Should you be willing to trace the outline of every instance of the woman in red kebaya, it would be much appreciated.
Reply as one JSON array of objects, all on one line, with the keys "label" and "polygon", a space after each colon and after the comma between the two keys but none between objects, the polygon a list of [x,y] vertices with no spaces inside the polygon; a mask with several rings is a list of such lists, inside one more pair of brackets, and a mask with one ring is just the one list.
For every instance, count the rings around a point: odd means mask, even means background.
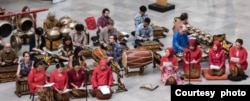
[{"label": "woman in red kebaya", "polygon": [[213,46],[210,50],[209,53],[209,63],[210,65],[209,70],[209,74],[213,76],[223,76],[221,75],[225,74],[225,54],[222,48],[222,46],[220,42],[218,41],[214,41]]},{"label": "woman in red kebaya", "polygon": [[87,95],[87,94],[86,90],[83,90],[84,86],[85,86],[86,80],[87,79],[83,70],[80,66],[80,63],[77,61],[73,61],[73,67],[69,72],[68,70],[69,84],[70,88],[72,88],[72,90],[73,96],[78,97],[86,97]]},{"label": "woman in red kebaya", "polygon": [[[102,94],[100,90],[100,86],[108,86],[110,88],[113,84],[113,79],[114,81],[111,69],[112,68],[108,66],[107,61],[106,59],[101,59],[99,62],[98,66],[96,67],[95,68],[92,75],[91,81],[93,90],[92,94],[93,94],[94,96],[95,94],[98,99],[108,99],[112,97],[111,93],[106,95]],[[110,91],[111,92],[111,89]]]},{"label": "woman in red kebaya", "polygon": [[29,73],[28,78],[29,89],[31,93],[38,93],[39,97],[38,96],[38,100],[43,101],[53,101],[53,93],[51,88],[50,87],[46,87],[46,89],[44,86],[47,82],[47,77],[45,73],[45,70],[44,65],[42,61],[39,60],[35,62],[33,67]]},{"label": "woman in red kebaya", "polygon": [[230,69],[230,74],[231,72],[232,76],[244,76],[245,74],[244,70],[246,70],[248,66],[248,64],[247,60],[248,54],[247,50],[243,47],[242,48],[243,42],[243,40],[241,39],[237,39],[235,43],[235,46],[231,47],[229,53],[230,61],[229,65]]},{"label": "woman in red kebaya", "polygon": [[65,70],[64,65],[63,63],[59,63],[57,64],[56,65],[56,70],[53,71],[50,76],[50,81],[51,83],[55,83],[53,87],[54,89],[54,93],[56,101],[69,101],[69,98],[68,93],[63,92],[68,88],[68,76],[66,71]]},{"label": "woman in red kebaya", "polygon": [[165,54],[161,59],[160,68],[162,72],[161,73],[161,80],[165,85],[169,84],[167,85],[183,84],[182,80],[178,77],[177,72],[178,68],[179,64],[178,66],[178,61],[175,55],[174,56],[174,52],[173,48],[168,48],[165,50]]},{"label": "woman in red kebaya", "polygon": [[185,75],[186,78],[195,79],[199,78],[200,77],[200,73],[201,69],[200,63],[202,59],[202,53],[195,40],[192,39],[190,40],[189,41],[188,47],[184,49],[183,57],[184,65],[183,67]]}]

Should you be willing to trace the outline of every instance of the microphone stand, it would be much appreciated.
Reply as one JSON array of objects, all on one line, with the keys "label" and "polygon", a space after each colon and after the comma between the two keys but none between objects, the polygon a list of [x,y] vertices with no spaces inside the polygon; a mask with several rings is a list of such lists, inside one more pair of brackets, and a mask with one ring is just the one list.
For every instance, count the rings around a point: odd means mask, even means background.
[{"label": "microphone stand", "polygon": [[88,83],[87,85],[88,81],[88,72],[86,68],[85,73],[86,78],[85,76],[86,79],[85,83],[86,91],[86,101],[88,101],[88,88],[87,90]]},{"label": "microphone stand", "polygon": [[188,56],[187,54],[189,61],[188,59],[189,64],[188,68],[189,66],[189,73],[188,71],[189,75],[188,74],[189,78],[188,77],[189,81],[188,80],[189,83],[185,85],[194,85],[192,84],[191,83],[191,78],[190,80],[191,72],[191,54],[189,50],[188,52]]}]

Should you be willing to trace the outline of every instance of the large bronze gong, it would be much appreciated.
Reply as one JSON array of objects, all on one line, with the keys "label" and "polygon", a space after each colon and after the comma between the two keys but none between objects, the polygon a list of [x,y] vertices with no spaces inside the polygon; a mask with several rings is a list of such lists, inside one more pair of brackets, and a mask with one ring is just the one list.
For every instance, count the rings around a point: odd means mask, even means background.
[{"label": "large bronze gong", "polygon": [[18,25],[19,29],[25,32],[30,30],[33,26],[33,21],[32,17],[25,17],[21,18],[18,22]]},{"label": "large bronze gong", "polygon": [[79,23],[77,21],[73,21],[68,24],[68,25],[72,30],[76,28],[74,27]]},{"label": "large bronze gong", "polygon": [[59,21],[62,25],[63,22],[64,25],[68,25],[72,20],[71,18],[67,16],[64,16],[60,18]]},{"label": "large bronze gong", "polygon": [[16,35],[12,35],[10,38],[11,46],[16,52],[20,51],[22,47],[22,42],[21,38]]},{"label": "large bronze gong", "polygon": [[63,26],[60,30],[61,36],[64,37],[68,35],[69,35],[70,31],[72,31],[70,27],[66,26]]},{"label": "large bronze gong", "polygon": [[2,20],[0,20],[0,36],[4,38],[9,36],[12,32],[13,28],[10,22]]},{"label": "large bronze gong", "polygon": [[60,32],[58,27],[53,27],[53,28],[48,30],[47,33],[47,35],[48,39],[52,40],[56,40],[60,38]]}]

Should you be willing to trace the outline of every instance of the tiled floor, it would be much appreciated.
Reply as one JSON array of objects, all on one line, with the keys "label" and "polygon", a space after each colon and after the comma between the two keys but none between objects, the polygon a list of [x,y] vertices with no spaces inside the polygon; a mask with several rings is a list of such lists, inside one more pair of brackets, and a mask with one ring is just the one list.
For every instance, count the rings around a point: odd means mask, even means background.
[{"label": "tiled floor", "polygon": [[[217,34],[226,33],[226,37],[228,41],[234,42],[236,38],[242,38],[244,41],[244,46],[249,49],[250,47],[250,43],[247,42],[250,38],[248,35],[250,23],[249,24],[250,13],[248,5],[250,2],[249,0],[167,0],[171,3],[175,3],[177,9],[163,13],[150,10],[147,12],[152,20],[153,23],[171,29],[173,24],[173,17],[178,16],[183,12],[187,12],[189,15],[189,21],[192,25],[197,27],[206,32],[213,34]],[[20,11],[23,6],[27,5],[32,8],[42,8],[46,7],[57,12],[57,17],[59,18],[66,15],[69,16],[78,21],[83,22],[84,19],[90,16],[99,17],[103,8],[108,8],[112,11],[110,15],[115,21],[115,26],[119,31],[130,32],[134,30],[134,26],[133,17],[138,11],[139,6],[143,5],[147,5],[155,2],[155,0],[67,0],[64,2],[53,5],[50,1],[34,0],[0,0],[0,6],[5,7],[7,11],[15,12]],[[160,73],[159,69],[153,69],[151,64],[145,69],[145,75],[141,76],[130,76],[124,79],[125,84],[128,90],[127,92],[113,94],[111,101],[170,101],[170,86],[164,86],[160,81]],[[15,82],[9,82],[7,83],[0,83],[0,95],[1,101],[30,101],[29,96],[23,96],[20,98],[14,95],[15,86]],[[227,80],[223,81],[208,81],[203,78],[201,82],[193,82],[196,84],[248,84],[250,83],[249,79],[239,82],[232,82]],[[147,91],[138,88],[145,83],[154,83],[159,85],[159,88],[154,91]],[[165,44],[164,48],[171,46],[172,36],[172,31],[170,31],[165,39],[160,39]],[[42,12],[38,13],[37,22],[38,26],[42,26],[42,22],[46,17],[48,12]],[[28,46],[24,45],[19,53],[19,57],[23,51],[28,50]],[[132,49],[132,43],[133,37],[130,37],[128,44]],[[96,98],[89,97],[87,100],[90,101],[96,101]],[[205,67],[208,65],[205,61],[201,66]],[[86,99],[75,99],[71,101],[81,101]],[[95,31],[89,31],[91,35],[95,35]],[[87,60],[90,65],[94,60]],[[48,72],[49,72],[55,67],[51,66]],[[250,74],[249,68],[246,74]],[[6,41],[10,40],[7,37],[5,40]],[[160,54],[164,54],[161,50]]]}]

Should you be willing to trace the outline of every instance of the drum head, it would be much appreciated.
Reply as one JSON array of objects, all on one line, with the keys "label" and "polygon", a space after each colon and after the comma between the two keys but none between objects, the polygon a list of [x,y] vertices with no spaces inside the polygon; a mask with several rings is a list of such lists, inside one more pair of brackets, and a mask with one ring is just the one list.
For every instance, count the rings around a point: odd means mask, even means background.
[{"label": "drum head", "polygon": [[12,32],[13,28],[11,24],[10,23],[6,21],[1,21],[0,19],[0,36],[4,38],[9,36]]},{"label": "drum head", "polygon": [[122,57],[122,64],[125,69],[127,66],[127,56],[126,52],[127,51],[123,52]]},{"label": "drum head", "polygon": [[20,51],[22,47],[22,43],[20,38],[18,36],[14,35],[12,35],[10,39],[11,45],[11,46],[16,52]]}]

